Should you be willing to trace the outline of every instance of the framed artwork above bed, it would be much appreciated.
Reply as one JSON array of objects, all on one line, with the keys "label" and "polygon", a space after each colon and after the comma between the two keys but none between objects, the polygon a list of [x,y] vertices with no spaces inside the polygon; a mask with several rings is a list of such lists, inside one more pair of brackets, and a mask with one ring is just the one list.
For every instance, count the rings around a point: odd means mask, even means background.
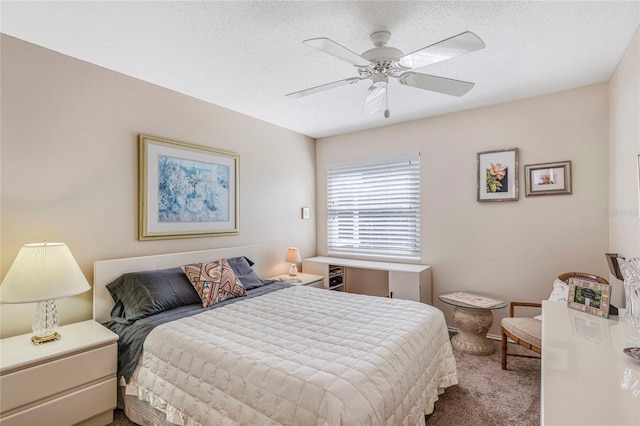
[{"label": "framed artwork above bed", "polygon": [[239,200],[238,193],[239,171],[239,154],[141,134],[139,138],[139,240],[143,240],[200,237],[224,235],[237,235],[239,231]]}]

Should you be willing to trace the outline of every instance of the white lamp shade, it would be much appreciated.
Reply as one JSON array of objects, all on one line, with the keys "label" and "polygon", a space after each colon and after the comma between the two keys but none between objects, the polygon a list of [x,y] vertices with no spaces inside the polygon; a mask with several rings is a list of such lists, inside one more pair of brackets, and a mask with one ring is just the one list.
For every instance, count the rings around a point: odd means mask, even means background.
[{"label": "white lamp shade", "polygon": [[14,262],[0,285],[0,303],[25,303],[52,300],[75,295],[88,291],[91,287],[74,258],[66,244],[62,243],[46,243],[25,244],[20,250]]},{"label": "white lamp shade", "polygon": [[286,261],[291,262],[300,262],[302,261],[300,253],[298,248],[294,247],[290,247],[287,252],[285,259]]}]

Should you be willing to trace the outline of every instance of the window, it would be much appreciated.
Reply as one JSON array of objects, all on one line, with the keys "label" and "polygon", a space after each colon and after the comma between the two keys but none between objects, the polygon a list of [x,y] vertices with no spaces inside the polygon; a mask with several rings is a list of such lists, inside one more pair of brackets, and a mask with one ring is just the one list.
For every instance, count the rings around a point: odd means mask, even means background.
[{"label": "window", "polygon": [[327,173],[328,207],[328,254],[347,254],[368,255],[414,259],[420,259],[420,154],[416,155],[354,163],[344,163],[329,165]]}]

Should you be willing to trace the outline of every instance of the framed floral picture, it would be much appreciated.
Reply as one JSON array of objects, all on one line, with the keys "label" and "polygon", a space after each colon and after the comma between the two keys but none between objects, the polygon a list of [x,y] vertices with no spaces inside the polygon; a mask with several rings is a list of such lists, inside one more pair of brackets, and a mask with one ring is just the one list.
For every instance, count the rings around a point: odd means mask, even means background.
[{"label": "framed floral picture", "polygon": [[139,240],[144,240],[232,235],[239,234],[238,184],[239,180],[239,154],[145,135],[139,135]]},{"label": "framed floral picture", "polygon": [[529,165],[525,165],[525,196],[547,195],[572,194],[571,173],[571,161],[564,161],[562,162],[548,163]]},{"label": "framed floral picture", "polygon": [[511,149],[479,152],[477,155],[477,202],[494,201],[518,201],[519,149],[513,148]]}]

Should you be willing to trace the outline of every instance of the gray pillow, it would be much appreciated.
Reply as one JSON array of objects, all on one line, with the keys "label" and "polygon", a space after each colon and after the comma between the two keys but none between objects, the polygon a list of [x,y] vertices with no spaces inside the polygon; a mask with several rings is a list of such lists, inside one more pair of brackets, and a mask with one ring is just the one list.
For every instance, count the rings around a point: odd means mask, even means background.
[{"label": "gray pillow", "polygon": [[227,259],[228,263],[236,275],[247,291],[275,282],[277,280],[263,280],[254,272],[251,266],[254,264],[251,260],[245,257],[236,257]]},{"label": "gray pillow", "polygon": [[112,315],[132,321],[174,308],[186,305],[202,303],[198,294],[180,267],[161,270],[126,273],[106,286],[118,307],[117,312],[112,311]]}]

